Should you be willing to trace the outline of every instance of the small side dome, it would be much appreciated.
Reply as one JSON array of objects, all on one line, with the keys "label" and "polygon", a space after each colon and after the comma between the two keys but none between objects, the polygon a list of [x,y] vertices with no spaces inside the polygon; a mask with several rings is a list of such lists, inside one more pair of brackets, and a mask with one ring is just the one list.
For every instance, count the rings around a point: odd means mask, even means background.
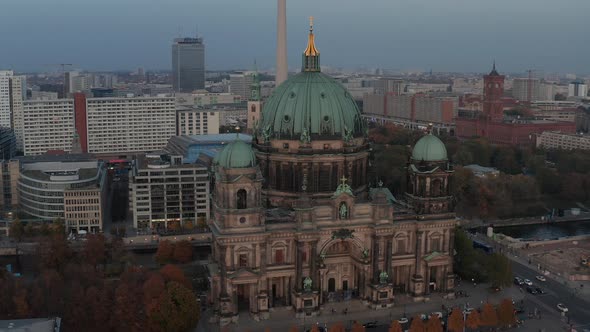
[{"label": "small side dome", "polygon": [[446,147],[442,141],[437,137],[429,133],[418,140],[413,149],[412,154],[412,160],[417,161],[444,161],[448,160]]},{"label": "small side dome", "polygon": [[214,164],[219,165],[225,168],[248,168],[256,166],[256,158],[254,153],[250,145],[246,143],[241,140],[235,140],[223,148],[217,155],[214,159]]}]

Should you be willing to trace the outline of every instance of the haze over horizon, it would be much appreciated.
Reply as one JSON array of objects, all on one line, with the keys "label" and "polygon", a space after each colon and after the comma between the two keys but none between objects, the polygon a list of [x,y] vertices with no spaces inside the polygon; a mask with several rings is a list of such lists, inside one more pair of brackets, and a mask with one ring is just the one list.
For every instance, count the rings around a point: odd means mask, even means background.
[{"label": "haze over horizon", "polygon": [[[309,15],[315,17],[316,44],[322,55],[322,65],[350,68],[356,67],[468,72],[486,72],[495,58],[501,72],[523,72],[530,68],[548,72],[588,74],[585,55],[590,54],[590,44],[585,43],[588,25],[585,15],[590,9],[590,0],[568,0],[560,2],[549,0],[498,0],[489,2],[461,0],[381,0],[361,1],[339,0],[287,0],[288,58],[291,71],[298,68],[306,41]],[[45,64],[72,63],[77,67],[89,70],[152,69],[170,69],[170,48],[172,39],[180,36],[194,36],[198,25],[198,34],[204,38],[206,46],[206,65],[208,70],[242,68],[250,68],[255,58],[261,68],[274,68],[276,39],[276,0],[251,0],[246,3],[238,0],[105,0],[100,2],[83,0],[4,0],[0,6],[0,43],[3,47],[0,53],[0,68],[21,71],[56,70]]]}]

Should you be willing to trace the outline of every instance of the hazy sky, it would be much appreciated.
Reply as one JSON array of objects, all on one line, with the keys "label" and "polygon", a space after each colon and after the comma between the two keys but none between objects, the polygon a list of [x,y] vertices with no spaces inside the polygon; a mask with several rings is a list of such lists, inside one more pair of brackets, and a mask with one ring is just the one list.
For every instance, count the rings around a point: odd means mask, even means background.
[{"label": "hazy sky", "polygon": [[[305,46],[309,15],[315,16],[317,46],[322,55],[322,64],[331,66],[429,70],[440,71],[486,71],[495,58],[501,71],[523,72],[529,68],[546,71],[589,73],[590,47],[590,18],[590,0],[299,0],[287,0],[289,65],[294,69],[300,65],[300,55]],[[193,35],[197,27],[206,44],[207,69],[249,68],[255,58],[262,68],[274,68],[276,37],[276,0],[0,0],[0,69],[52,69],[44,64],[73,63],[84,69],[99,70],[132,69],[139,67],[150,69],[170,69],[170,42],[177,34]]]}]

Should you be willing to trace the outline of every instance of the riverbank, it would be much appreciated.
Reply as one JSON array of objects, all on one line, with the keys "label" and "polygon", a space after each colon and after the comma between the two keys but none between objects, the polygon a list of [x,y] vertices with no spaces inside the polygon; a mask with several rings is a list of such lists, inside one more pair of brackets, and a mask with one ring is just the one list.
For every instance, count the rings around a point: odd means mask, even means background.
[{"label": "riverbank", "polygon": [[590,221],[590,212],[580,212],[579,215],[569,215],[562,217],[554,217],[551,219],[541,216],[517,218],[488,220],[474,219],[462,219],[461,225],[467,229],[472,229],[486,227],[502,227],[526,225],[544,224],[548,224],[579,221]]}]

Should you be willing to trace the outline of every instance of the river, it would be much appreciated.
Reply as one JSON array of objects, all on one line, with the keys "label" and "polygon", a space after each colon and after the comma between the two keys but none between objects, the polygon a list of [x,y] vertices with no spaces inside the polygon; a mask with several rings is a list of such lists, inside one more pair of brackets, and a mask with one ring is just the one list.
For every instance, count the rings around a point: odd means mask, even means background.
[{"label": "river", "polygon": [[590,235],[590,220],[582,220],[578,221],[560,222],[543,224],[495,227],[494,230],[495,233],[501,233],[514,238],[519,238],[527,240],[541,240],[552,239],[582,235]]}]

